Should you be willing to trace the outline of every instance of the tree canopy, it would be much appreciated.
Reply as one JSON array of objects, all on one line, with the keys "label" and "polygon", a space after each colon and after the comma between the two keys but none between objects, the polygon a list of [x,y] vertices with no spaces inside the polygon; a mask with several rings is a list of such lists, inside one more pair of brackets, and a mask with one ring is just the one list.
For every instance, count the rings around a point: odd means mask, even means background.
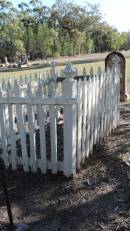
[{"label": "tree canopy", "polygon": [[15,8],[11,2],[6,0],[0,0],[0,59],[2,59],[6,56],[13,61],[18,56],[25,54],[29,54],[31,59],[39,58],[45,58],[49,56],[55,57],[59,56],[70,55],[83,54],[95,52],[101,52],[124,49],[130,49],[130,34],[125,32],[120,34],[117,29],[108,25],[108,23],[103,21],[103,18],[98,4],[93,4],[87,3],[83,6],[78,5],[64,0],[56,0],[54,4],[50,7],[45,6],[40,0],[31,0],[28,5],[26,2],[22,2]]}]

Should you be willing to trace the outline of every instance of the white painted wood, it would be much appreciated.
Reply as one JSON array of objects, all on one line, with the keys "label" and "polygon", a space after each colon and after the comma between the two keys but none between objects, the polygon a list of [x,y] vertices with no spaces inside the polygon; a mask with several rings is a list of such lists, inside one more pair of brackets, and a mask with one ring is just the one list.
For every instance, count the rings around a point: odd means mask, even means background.
[{"label": "white painted wood", "polygon": [[87,105],[88,103],[87,109],[88,107],[87,114],[87,121],[86,128],[87,126],[86,137],[86,157],[88,157],[90,152],[90,143],[91,135],[90,137],[91,133],[90,135],[91,129],[90,131],[91,127],[91,109],[92,103],[91,105],[92,93],[91,89],[92,81],[90,75],[87,81]]},{"label": "white painted wood", "polygon": [[115,119],[114,128],[116,128],[117,124],[117,120],[118,106],[118,96],[117,92],[118,90],[117,91],[118,85],[117,80],[118,82],[117,78],[118,80],[118,76],[116,75],[118,75],[118,71],[117,68],[118,68],[116,64],[112,65],[114,66],[115,72]]},{"label": "white painted wood", "polygon": [[[40,166],[41,172],[45,174],[47,169],[46,162],[47,157],[46,156],[46,144],[45,129],[45,125],[44,110],[42,105],[37,105],[37,115],[39,123],[40,140],[40,150],[41,160],[41,164]],[[42,87],[41,84],[38,85],[37,93],[37,97],[39,97],[40,101],[43,97]]]},{"label": "white painted wood", "polygon": [[111,117],[112,111],[111,110],[112,104],[111,100],[112,101],[113,90],[112,77],[111,73],[110,71],[109,80],[109,108],[108,123],[108,128],[107,135],[111,134],[111,129],[112,121],[111,123],[112,118],[111,120],[112,115]]},{"label": "white painted wood", "polygon": [[[27,148],[26,141],[26,136],[24,126],[24,122],[22,114],[22,108],[21,104],[17,104],[16,106],[17,118],[18,123],[18,127],[20,134],[21,145],[22,153],[23,168],[25,172],[28,172],[29,171],[28,160]],[[16,97],[20,97],[20,96],[19,93],[20,95],[19,87],[17,81],[15,81],[15,95]]]},{"label": "white painted wood", "polygon": [[109,82],[110,78],[110,72],[106,77],[106,87],[105,94],[106,92],[105,96],[106,94],[105,105],[105,129],[104,133],[105,137],[104,138],[108,135],[108,131],[109,123],[108,125],[109,119],[109,97],[111,93],[110,92]]},{"label": "white painted wood", "polygon": [[[7,146],[7,142],[5,130],[4,117],[4,106],[2,103],[0,106],[0,123],[1,135],[2,149],[2,157],[4,161],[6,167],[8,167],[8,155]],[[0,88],[0,98],[2,97],[2,93]]]},{"label": "white painted wood", "polygon": [[5,91],[6,91],[6,84],[5,79],[2,79],[2,90]]},{"label": "white painted wood", "polygon": [[[11,154],[12,152],[11,158],[12,156],[11,160],[12,170],[16,170],[17,168],[17,163],[16,148],[16,139],[15,128],[14,123],[13,112],[13,108],[12,104],[10,104],[8,105],[8,109],[9,125],[10,134],[11,146]],[[11,89],[9,84],[8,83],[7,94],[9,98],[11,95]]]},{"label": "white painted wood", "polygon": [[93,121],[93,145],[95,145],[96,141],[95,140],[96,126],[96,108],[97,110],[96,105],[96,95],[97,91],[96,86],[96,75],[94,75],[94,89],[93,102],[93,115],[94,113],[93,118],[94,116]]},{"label": "white painted wood", "polygon": [[[57,167],[58,171],[63,171],[63,162],[59,161],[58,160]],[[47,169],[51,170],[52,168],[52,162],[47,160]],[[41,161],[42,160],[38,159],[37,158],[36,163],[37,168],[40,168],[41,166]],[[22,167],[22,158],[20,157],[18,157],[18,165],[21,165]],[[29,167],[31,167],[31,159],[30,158],[28,159]],[[9,163],[11,163],[11,158],[13,157],[9,156]]]},{"label": "white painted wood", "polygon": [[[37,171],[36,162],[36,147],[35,134],[35,130],[34,126],[33,117],[34,112],[33,107],[32,105],[28,105],[27,108],[28,124],[29,135],[30,143],[30,147],[31,163],[31,168],[32,172],[36,172]],[[31,88],[30,83],[28,83],[27,94],[30,99],[32,96],[32,92]]]},{"label": "white painted wood", "polygon": [[99,77],[100,76],[96,75],[95,82],[95,126],[94,141],[95,146],[97,142],[98,130],[98,125],[99,119],[98,121],[99,111]]},{"label": "white painted wood", "polygon": [[[22,160],[28,165],[23,167],[26,172],[30,166],[32,171],[35,172],[39,166],[44,174],[48,168],[52,170],[52,173],[56,173],[59,170],[57,158],[57,123],[56,119],[57,111],[59,111],[60,106],[64,107],[64,161],[62,165],[64,173],[67,176],[74,175],[76,171],[76,165],[78,170],[80,169],[81,163],[81,158],[84,162],[85,157],[91,153],[93,149],[93,145],[96,144],[103,139],[111,132],[111,129],[116,127],[119,119],[119,110],[120,82],[118,70],[118,65],[116,65],[109,74],[108,76],[102,74],[100,68],[98,70],[98,75],[95,77],[91,68],[91,76],[88,81],[84,80],[82,85],[81,80],[78,81],[78,87],[76,81],[72,79],[74,75],[74,69],[72,66],[67,70],[66,75],[67,79],[63,83],[63,97],[57,97],[56,95],[62,96],[62,84],[52,84],[51,91],[49,91],[49,79],[43,80],[43,73],[38,74],[35,82],[32,81],[32,76],[26,79],[25,84],[22,82],[22,78],[19,79],[20,89],[19,94],[15,94],[16,90],[16,85],[14,93],[13,84],[10,91],[7,95],[7,83],[3,84],[4,90],[0,98],[1,118],[3,114],[3,120],[1,128],[2,134],[5,134],[0,141],[4,147],[5,151],[7,148],[7,144],[11,144],[10,148],[11,154],[9,157],[13,170],[17,168],[18,163],[16,153],[16,139],[21,139],[25,145],[22,144]],[[45,124],[50,122],[51,132],[51,161],[47,161],[46,150]],[[41,158],[37,159],[36,154],[35,133],[35,129],[40,129],[40,146]],[[27,133],[29,131],[31,155],[29,159],[27,153],[25,132],[25,127]],[[23,121],[23,115],[28,114],[28,121]],[[28,94],[26,95],[28,81],[31,85],[28,89]],[[18,125],[14,122],[14,117],[17,117]],[[51,78],[53,81],[54,72],[51,72]],[[8,164],[8,153],[5,152],[7,156],[7,166]],[[36,123],[35,115],[36,115],[38,123]],[[25,153],[23,150],[23,146],[25,146]],[[78,102],[78,107],[76,110],[76,106]],[[19,135],[15,135],[16,131]]]},{"label": "white painted wood", "polygon": [[68,105],[68,104],[70,105],[77,104],[77,99],[73,97],[72,98],[67,96],[65,97],[61,97],[49,98],[51,97],[45,98],[40,98],[40,99],[37,97],[27,98],[29,97],[21,97],[17,96],[19,97],[9,97],[11,98],[6,97],[4,98],[0,98],[0,104],[24,104],[37,105],[35,104],[40,105]]},{"label": "white painted wood", "polygon": [[94,86],[93,93],[93,145],[95,145],[95,137],[96,123],[96,91],[97,93],[96,84],[96,77],[94,74],[94,83],[92,84],[94,84],[93,88]]},{"label": "white painted wood", "polygon": [[115,66],[115,86],[116,84],[115,91],[115,96],[116,100],[115,104],[116,102],[115,109],[115,125],[114,123],[115,126],[114,127],[115,129],[118,123],[117,120],[118,122],[118,72],[117,68],[119,67]]},{"label": "white painted wood", "polygon": [[116,127],[119,123],[120,117],[120,105],[119,107],[120,103],[120,77],[121,79],[120,67],[119,63],[115,64],[117,65],[117,116]]},{"label": "white painted wood", "polygon": [[[64,165],[64,175],[68,177],[75,174],[76,172],[76,133],[77,123],[77,107],[74,103],[73,105],[64,105]],[[77,81],[73,80],[74,75],[76,71],[74,67],[69,64],[65,69],[64,71],[66,78],[63,83],[63,96],[66,97],[76,97],[77,95]]]},{"label": "white painted wood", "polygon": [[91,133],[90,144],[90,152],[91,154],[93,150],[94,140],[94,121],[95,113],[94,115],[95,109],[95,76],[90,77],[92,78],[91,83],[91,93],[92,91],[91,98],[91,122],[90,129]]},{"label": "white painted wood", "polygon": [[114,89],[114,86],[112,73],[110,71],[109,76],[110,80],[111,78],[110,85],[111,92],[110,97],[110,123],[109,121],[110,125],[110,134],[112,132],[113,126],[113,116],[114,102],[114,91],[113,93]]},{"label": "white painted wood", "polygon": [[103,136],[103,129],[104,115],[104,74],[102,74],[101,79],[101,108],[100,121],[101,125],[100,132],[100,142],[102,142]]},{"label": "white painted wood", "polygon": [[108,86],[108,77],[109,76],[105,75],[105,82],[104,97],[104,110],[105,108],[104,115],[104,121],[103,136],[103,141],[106,137],[107,129],[107,122],[108,108],[108,89],[109,91]]},{"label": "white painted wood", "polygon": [[78,90],[77,89],[78,95],[78,101],[77,116],[78,116],[77,121],[78,121],[77,124],[77,169],[79,170],[81,166],[81,149],[82,145],[81,147],[82,139],[82,84],[81,79],[79,79],[77,88]]},{"label": "white painted wood", "polygon": [[111,129],[113,130],[114,129],[114,125],[115,111],[115,101],[116,103],[115,94],[115,78],[112,71],[111,70],[112,84],[112,93],[111,97],[112,97],[111,99],[112,103],[111,101],[112,106],[111,109],[112,107],[111,116]]},{"label": "white painted wood", "polygon": [[106,132],[106,136],[108,136],[111,131],[111,119],[112,121],[111,117],[112,103],[114,103],[110,101],[112,100],[113,102],[115,100],[111,98],[111,97],[113,93],[112,84],[112,79],[111,72],[108,68],[106,79],[107,77],[107,117]]},{"label": "white painted wood", "polygon": [[101,79],[102,73],[100,73],[99,76],[98,87],[99,85],[98,94],[98,103],[99,101],[98,106],[99,104],[98,113],[98,130],[97,139],[97,143],[101,142],[100,141],[100,137],[101,123],[101,109],[102,111],[101,106]]},{"label": "white painted wood", "polygon": [[103,140],[105,140],[106,136],[106,129],[107,115],[107,104],[108,106],[107,97],[107,90],[108,84],[107,79],[108,81],[107,76],[105,73],[104,84],[104,114],[103,129]]},{"label": "white painted wood", "polygon": [[114,101],[115,105],[113,109],[113,129],[115,129],[116,125],[116,120],[117,116],[116,118],[117,114],[117,105],[116,107],[117,100],[116,93],[117,85],[116,80],[117,82],[116,78],[115,67],[113,64],[112,69],[112,74],[114,78]]},{"label": "white painted wood", "polygon": [[120,81],[121,77],[120,66],[118,62],[118,69],[117,82],[117,124],[115,125],[118,125],[120,120]]},{"label": "white painted wood", "polygon": [[96,134],[97,130],[96,132],[97,126],[97,75],[95,75],[94,86],[94,135],[93,133],[94,137],[94,146],[96,143]]},{"label": "white painted wood", "polygon": [[[51,106],[50,111],[50,127],[51,143],[51,160],[53,164],[52,165],[52,173],[55,174],[57,173],[57,125],[56,116],[57,118],[56,113],[56,108],[55,106]],[[55,91],[56,91],[55,87],[55,83],[53,82],[52,81],[50,85],[51,91],[51,97],[55,97]]]},{"label": "white painted wood", "polygon": [[86,121],[87,117],[86,119],[87,115],[87,81],[85,77],[84,80],[82,82],[82,95],[83,111],[83,119],[82,134],[82,162],[84,162],[86,151]]},{"label": "white painted wood", "polygon": [[109,76],[106,77],[107,88],[106,89],[106,126],[105,133],[105,137],[107,137],[109,133],[109,115],[110,111],[109,113],[110,107],[109,109],[110,105],[109,107],[110,101],[110,93],[111,95],[110,88],[110,74],[109,72]]},{"label": "white painted wood", "polygon": [[110,121],[112,120],[111,117],[112,110],[111,112],[112,105],[112,101],[111,103],[112,98],[111,97],[113,93],[113,89],[112,78],[111,72],[110,71],[109,78],[109,96],[108,94],[109,100],[109,110],[108,114],[107,129],[107,137],[110,133],[111,135],[111,126],[112,122]]},{"label": "white painted wood", "polygon": [[98,123],[97,121],[98,125],[97,139],[97,143],[101,142],[100,141],[101,126],[101,120],[102,106],[101,108],[102,104],[101,106],[102,100],[101,96],[102,98],[102,88],[101,84],[102,74],[101,72],[97,73],[99,74],[98,87]]},{"label": "white painted wood", "polygon": [[10,139],[9,125],[9,120],[8,107],[9,106],[5,105],[3,107],[4,114],[4,118],[5,130],[7,142],[7,146],[8,145],[10,144],[10,140],[9,137]]}]

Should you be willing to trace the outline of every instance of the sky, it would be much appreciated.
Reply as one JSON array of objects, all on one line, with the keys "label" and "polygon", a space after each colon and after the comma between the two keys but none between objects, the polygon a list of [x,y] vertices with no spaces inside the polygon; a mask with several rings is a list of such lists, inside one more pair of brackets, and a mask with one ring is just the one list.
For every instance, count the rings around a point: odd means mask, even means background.
[{"label": "sky", "polygon": [[[98,3],[100,4],[100,8],[103,15],[103,19],[108,22],[109,25],[114,26],[121,32],[125,32],[124,31],[128,32],[130,29],[130,0],[87,0],[87,2],[94,3]],[[54,0],[42,0],[44,4],[45,5],[50,6],[56,1]],[[17,5],[18,4],[21,2],[29,2],[29,0],[11,0],[13,4]],[[80,5],[84,5],[85,0],[73,0],[73,2]]]}]

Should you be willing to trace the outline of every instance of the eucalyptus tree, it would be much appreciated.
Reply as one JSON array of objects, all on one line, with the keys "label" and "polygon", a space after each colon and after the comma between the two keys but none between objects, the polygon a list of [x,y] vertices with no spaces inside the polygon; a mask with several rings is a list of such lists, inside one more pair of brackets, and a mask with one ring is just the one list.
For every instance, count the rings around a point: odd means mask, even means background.
[{"label": "eucalyptus tree", "polygon": [[2,57],[7,56],[10,58],[14,59],[17,54],[18,50],[20,51],[18,52],[23,52],[24,49],[22,39],[23,41],[22,31],[19,24],[18,13],[17,9],[14,8],[13,4],[9,1],[4,0],[0,0],[0,58],[4,58]]},{"label": "eucalyptus tree", "polygon": [[24,1],[18,4],[18,8],[15,8],[11,2],[7,0],[0,0],[0,58],[3,58],[6,54],[6,56],[14,58],[18,55],[25,53],[29,53],[33,59],[38,57],[45,58],[48,56],[69,55],[73,55],[83,53],[101,52],[119,49],[125,49],[130,48],[130,37],[128,33],[124,34],[120,34],[115,28],[111,27],[106,23],[102,21],[102,15],[98,4],[93,4],[87,3],[83,6],[75,4],[71,2],[64,0],[56,0],[54,4],[50,7],[48,7],[40,0],[31,0],[28,4]]},{"label": "eucalyptus tree", "polygon": [[[86,39],[87,33],[87,32],[92,31],[95,26],[99,23],[102,17],[101,13],[100,12],[99,5],[91,4],[86,3],[83,7],[70,2],[68,2],[64,0],[56,0],[55,4],[51,7],[51,12],[50,17],[48,21],[50,27],[52,27],[56,30],[58,31],[60,39],[61,53],[63,55],[72,55],[78,53],[82,52],[81,51],[85,52],[87,47],[86,43],[89,42],[89,46],[91,45],[93,49],[93,40],[91,38],[88,40]],[[92,49],[88,49],[91,50],[92,52]],[[77,46],[77,51],[76,49]]]}]

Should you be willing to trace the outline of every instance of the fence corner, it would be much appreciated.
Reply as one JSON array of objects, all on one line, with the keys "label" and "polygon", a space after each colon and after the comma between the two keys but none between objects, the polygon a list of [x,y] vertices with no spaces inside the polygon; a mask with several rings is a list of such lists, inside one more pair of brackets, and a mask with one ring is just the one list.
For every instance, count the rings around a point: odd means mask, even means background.
[{"label": "fence corner", "polygon": [[[76,122],[77,118],[77,106],[76,104],[72,104],[70,105],[65,105],[64,108],[64,161],[63,166],[64,175],[67,177],[74,176],[76,173],[76,134],[77,126]],[[64,68],[64,73],[66,78],[63,83],[63,97],[69,98],[73,98],[77,96],[77,80],[76,82],[73,78],[76,72],[76,69],[70,64],[69,63],[65,69]]]}]

